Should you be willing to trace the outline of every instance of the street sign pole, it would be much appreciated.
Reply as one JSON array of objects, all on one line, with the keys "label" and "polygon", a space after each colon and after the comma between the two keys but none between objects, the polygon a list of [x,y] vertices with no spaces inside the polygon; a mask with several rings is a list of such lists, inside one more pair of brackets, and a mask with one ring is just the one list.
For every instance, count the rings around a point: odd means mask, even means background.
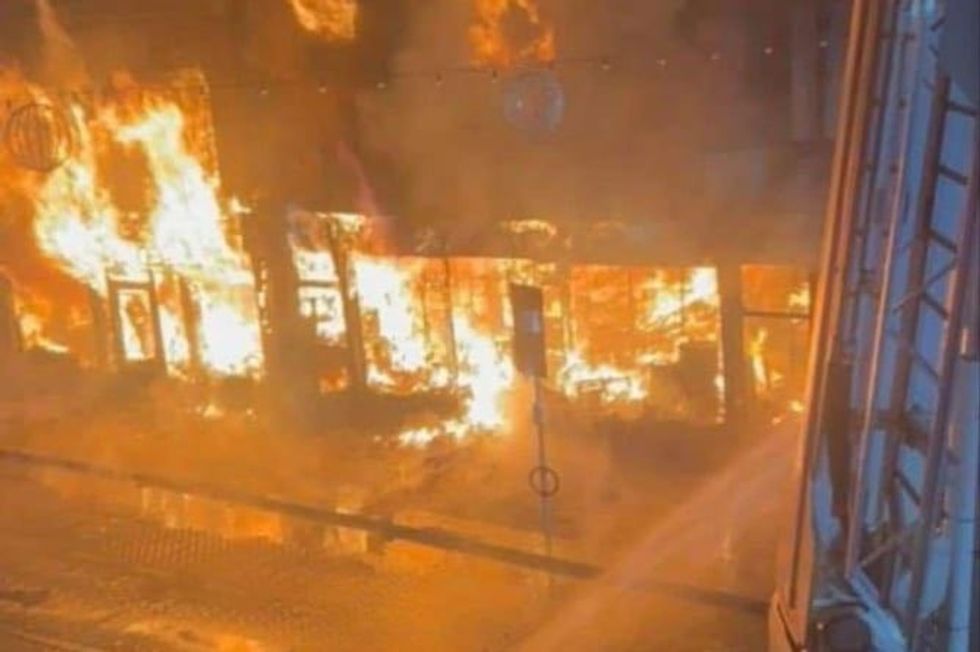
[{"label": "street sign pole", "polygon": [[[545,555],[550,558],[553,552],[553,529],[551,509],[551,498],[559,491],[559,475],[548,463],[546,444],[542,381],[547,375],[544,330],[543,297],[540,288],[511,284],[510,292],[514,321],[514,344],[515,368],[531,380],[533,395],[533,418],[537,441],[537,464],[529,472],[529,484],[539,499],[539,514]],[[554,579],[551,573],[547,573],[549,593],[553,588]]]},{"label": "street sign pole", "polygon": [[[544,543],[544,553],[550,559],[553,552],[553,539],[550,498],[558,488],[558,477],[556,473],[548,464],[546,447],[544,413],[541,388],[541,379],[536,376],[532,379],[533,387],[533,417],[537,434],[538,454],[538,467],[532,471],[532,485],[539,497],[539,504],[540,522]],[[553,589],[553,575],[548,572],[548,583],[549,591]],[[535,471],[538,477],[535,483]]]}]

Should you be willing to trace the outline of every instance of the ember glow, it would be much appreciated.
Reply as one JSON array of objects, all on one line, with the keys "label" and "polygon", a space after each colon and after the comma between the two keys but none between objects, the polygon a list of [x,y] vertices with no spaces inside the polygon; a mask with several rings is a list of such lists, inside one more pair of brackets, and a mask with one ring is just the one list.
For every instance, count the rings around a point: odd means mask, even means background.
[{"label": "ember glow", "polygon": [[329,42],[351,41],[356,37],[358,10],[357,0],[289,0],[290,5],[297,20],[303,29]]},{"label": "ember glow", "polygon": [[641,371],[637,369],[620,369],[607,364],[590,364],[583,359],[581,353],[572,351],[568,356],[565,364],[559,373],[562,388],[565,394],[571,397],[578,397],[588,385],[597,385],[601,388],[598,394],[602,404],[642,402],[647,396],[648,390]]},{"label": "ember glow", "polygon": [[540,64],[554,61],[556,54],[554,28],[545,21],[535,0],[474,0],[476,19],[469,31],[469,37],[475,61],[479,64],[496,69],[506,69],[517,65]]}]

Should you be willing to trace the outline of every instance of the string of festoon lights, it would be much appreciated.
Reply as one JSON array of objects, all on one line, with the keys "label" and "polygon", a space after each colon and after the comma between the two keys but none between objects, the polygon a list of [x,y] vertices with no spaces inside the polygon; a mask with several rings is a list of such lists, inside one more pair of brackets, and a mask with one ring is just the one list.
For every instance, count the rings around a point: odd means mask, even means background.
[{"label": "string of festoon lights", "polygon": [[[667,56],[643,57],[603,56],[557,58],[543,63],[526,63],[503,67],[495,67],[484,64],[449,66],[427,69],[393,71],[372,85],[375,91],[385,91],[402,84],[428,84],[441,88],[454,78],[481,78],[492,84],[524,72],[547,71],[557,74],[562,70],[576,69],[608,74],[618,69],[637,70],[637,64],[663,74],[675,68],[675,59]],[[190,85],[180,88],[180,92],[196,92],[204,96],[214,92],[237,91],[254,93],[260,97],[268,97],[278,92],[305,88],[326,96],[336,84],[327,79],[309,76],[302,78],[211,80],[195,89]],[[47,86],[42,87],[48,100],[79,104],[95,103],[104,98],[113,98],[157,90],[172,92],[176,90],[172,83],[151,81],[137,83],[130,87],[118,87],[111,84],[92,84],[68,88]],[[30,99],[22,93],[16,95],[9,92],[0,96],[0,112],[5,108],[8,113]],[[703,54],[704,59],[711,64],[724,65],[729,59],[716,51]],[[764,45],[758,53],[766,57],[777,57],[780,53],[773,45]],[[821,49],[828,49],[828,40],[820,40],[817,45]]]}]

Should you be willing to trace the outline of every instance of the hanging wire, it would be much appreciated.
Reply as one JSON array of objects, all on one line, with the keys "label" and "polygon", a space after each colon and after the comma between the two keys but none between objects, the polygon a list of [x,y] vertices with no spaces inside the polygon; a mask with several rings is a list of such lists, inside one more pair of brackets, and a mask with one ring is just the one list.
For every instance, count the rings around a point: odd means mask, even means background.
[{"label": "hanging wire", "polygon": [[[554,71],[575,69],[588,70],[605,74],[614,68],[638,70],[637,64],[650,65],[661,71],[670,68],[671,59],[666,56],[635,58],[603,56],[558,58],[547,62],[518,66],[508,69],[506,73],[524,70],[543,69]],[[495,84],[503,78],[505,71],[482,65],[461,65],[427,69],[394,71],[372,85],[377,91],[384,91],[394,84],[421,82],[442,86],[449,78],[472,77],[482,77]],[[327,94],[329,82],[313,76],[301,78],[213,80],[195,90],[203,95],[219,91],[240,91],[253,92],[262,97],[267,97],[277,90],[304,87],[321,94]],[[70,99],[75,104],[90,103],[103,96],[117,91],[109,86],[91,85],[71,88],[49,87],[43,88],[49,97],[56,97],[64,101]],[[153,81],[139,84],[140,92],[158,91],[173,91],[174,84],[163,81]],[[706,56],[711,64],[722,64],[725,59],[720,52],[714,51]],[[775,48],[767,45],[760,51],[767,56],[775,55]],[[10,95],[3,100],[7,103],[16,102]],[[825,42],[821,41],[819,47],[826,48]]]}]

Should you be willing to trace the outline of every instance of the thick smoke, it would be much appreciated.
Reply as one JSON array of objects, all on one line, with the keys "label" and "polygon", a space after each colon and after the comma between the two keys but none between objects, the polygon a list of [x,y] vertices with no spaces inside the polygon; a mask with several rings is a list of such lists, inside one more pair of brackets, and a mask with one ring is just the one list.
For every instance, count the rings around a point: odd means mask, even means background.
[{"label": "thick smoke", "polygon": [[36,0],[39,32],[42,38],[41,65],[41,81],[51,85],[70,88],[83,86],[88,80],[88,75],[83,59],[74,42],[62,25],[49,0]]},{"label": "thick smoke", "polygon": [[751,42],[751,16],[720,13],[707,20],[687,19],[679,30],[679,2],[601,2],[541,0],[542,14],[555,26],[557,57],[555,72],[564,89],[567,105],[562,125],[552,134],[529,134],[514,128],[504,119],[502,97],[507,71],[495,82],[491,73],[454,73],[452,69],[472,63],[467,31],[473,20],[473,4],[456,0],[434,0],[416,8],[406,29],[408,42],[396,57],[394,68],[405,73],[386,88],[363,93],[360,98],[361,127],[372,149],[388,153],[405,180],[403,214],[414,223],[441,222],[474,227],[503,219],[536,218],[563,221],[620,220],[647,224],[679,246],[709,239],[725,227],[718,224],[719,211],[732,209],[734,191],[759,182],[749,173],[759,157],[751,158],[748,168],[736,160],[727,167],[748,177],[721,189],[711,171],[712,153],[763,148],[781,133],[785,111],[775,111],[763,92],[751,85],[747,72],[756,42]]}]

